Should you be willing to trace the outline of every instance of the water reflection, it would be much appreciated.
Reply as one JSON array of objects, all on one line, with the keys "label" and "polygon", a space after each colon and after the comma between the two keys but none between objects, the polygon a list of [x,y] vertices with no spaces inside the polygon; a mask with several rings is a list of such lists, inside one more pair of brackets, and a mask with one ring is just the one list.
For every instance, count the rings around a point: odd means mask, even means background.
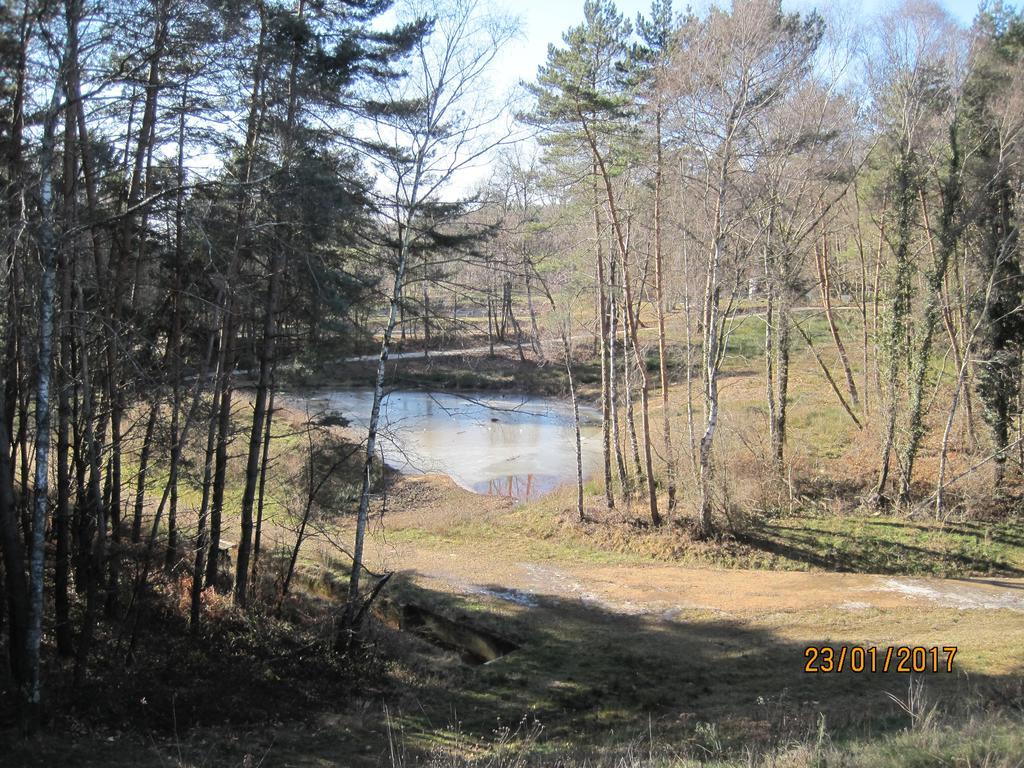
[{"label": "water reflection", "polygon": [[[410,474],[444,473],[466,489],[483,494],[509,496],[522,500],[535,498],[576,479],[575,443],[571,405],[561,400],[503,395],[458,395],[438,392],[396,391],[386,396],[381,409],[379,448],[389,466]],[[314,410],[344,417],[356,425],[367,426],[372,402],[372,390],[336,390],[311,394],[308,399]],[[589,476],[601,461],[597,411],[585,407],[580,413],[584,423],[582,445],[584,476]]]},{"label": "water reflection", "polygon": [[542,475],[530,473],[525,475],[517,474],[511,474],[506,477],[489,479],[485,482],[481,481],[472,484],[472,490],[485,495],[500,496],[507,496],[522,500],[535,498],[546,493],[563,484],[575,480],[575,466],[571,475],[565,478],[551,475]]}]

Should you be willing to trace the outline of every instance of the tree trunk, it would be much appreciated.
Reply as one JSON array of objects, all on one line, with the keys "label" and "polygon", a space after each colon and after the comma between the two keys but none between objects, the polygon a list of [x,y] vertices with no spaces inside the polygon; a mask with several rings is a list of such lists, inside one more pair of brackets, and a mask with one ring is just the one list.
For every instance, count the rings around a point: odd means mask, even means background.
[{"label": "tree trunk", "polygon": [[256,149],[259,142],[265,108],[265,60],[269,24],[267,8],[262,2],[258,7],[260,18],[259,36],[256,48],[243,155],[244,165],[235,215],[234,243],[225,279],[221,315],[220,359],[218,364],[220,401],[218,417],[218,432],[210,513],[210,538],[205,583],[218,589],[219,551],[225,480],[228,457],[227,450],[231,429],[232,393],[232,375],[235,364],[236,309],[234,296],[240,263],[249,246],[246,186],[251,179],[256,159]]},{"label": "tree trunk", "polygon": [[[122,291],[128,283],[129,256],[144,247],[145,239],[140,236],[136,209],[144,194],[144,172],[154,139],[159,95],[161,90],[161,63],[166,41],[168,6],[164,1],[155,5],[155,18],[151,50],[148,56],[149,69],[145,89],[144,107],[126,195],[124,196],[119,235],[116,239],[116,258],[107,277],[107,311],[111,318],[103,325],[109,329],[106,347],[106,368],[104,382],[108,402],[111,434],[109,453],[108,481],[110,490],[109,512],[111,529],[111,542],[116,554],[108,560],[109,569],[106,602],[107,616],[115,615],[118,599],[120,558],[117,551],[120,544],[123,434],[124,394],[121,378],[121,353],[124,331],[121,327],[124,300]],[[126,136],[126,154],[130,134],[130,130]]]},{"label": "tree trunk", "polygon": [[622,340],[623,344],[623,356],[622,364],[624,393],[623,398],[626,408],[626,417],[627,433],[629,441],[633,466],[639,485],[643,485],[646,481],[643,467],[641,463],[634,412],[633,392],[630,374],[630,370],[632,363],[629,355],[625,353],[629,343],[627,324],[623,324]]},{"label": "tree trunk", "polygon": [[788,389],[790,350],[790,315],[788,298],[783,288],[777,303],[775,343],[776,402],[775,421],[772,431],[773,438],[772,451],[773,460],[780,471],[784,466],[787,431]]},{"label": "tree trunk", "polygon": [[[373,402],[369,422],[360,498],[347,603],[336,639],[336,649],[346,649],[360,629],[355,621],[360,614],[359,607],[361,572],[363,568],[363,551],[368,517],[374,457],[381,405],[384,395],[384,379],[392,335],[397,321],[398,305],[402,292],[409,250],[411,221],[407,221],[399,231],[397,268],[390,303],[390,310],[382,341],[375,378]],[[418,177],[412,184],[412,200],[416,200]]]},{"label": "tree trunk", "polygon": [[[262,444],[269,442],[270,417],[267,411],[268,398],[273,403],[272,383],[273,369],[276,362],[277,316],[279,297],[287,266],[287,252],[282,242],[274,248],[269,268],[267,295],[264,312],[263,340],[260,357],[260,367],[246,469],[246,480],[243,494],[241,514],[241,534],[238,549],[234,601],[238,606],[246,606],[249,594],[249,563],[253,523],[253,506],[258,481],[261,489],[260,516],[262,513],[262,483],[256,476],[262,475],[260,457]],[[294,134],[298,99],[297,82],[300,50],[297,42],[292,52],[289,71],[287,109],[283,147],[283,169],[286,176],[291,172]],[[305,0],[297,0],[296,18],[302,20],[304,16]],[[265,420],[267,435],[263,435]]]},{"label": "tree trunk", "polygon": [[[712,448],[718,421],[719,329],[719,304],[720,298],[719,275],[722,247],[725,235],[723,222],[730,153],[729,139],[727,138],[720,164],[712,234],[712,242],[707,264],[702,314],[703,338],[702,346],[704,391],[706,412],[706,424],[699,446],[699,466],[700,500],[698,524],[698,534],[702,537],[710,536],[713,529],[713,467]],[[731,138],[731,128],[728,134]]]},{"label": "tree trunk", "polygon": [[[54,570],[55,635],[58,653],[61,657],[70,658],[74,652],[69,593],[70,555],[70,426],[74,419],[72,400],[74,393],[72,327],[73,320],[72,280],[71,265],[76,259],[74,238],[68,238],[69,242],[64,242],[58,251],[59,299],[60,305],[58,387],[57,469],[57,504],[54,516],[56,543]],[[65,238],[76,226],[76,186],[78,174],[75,115],[73,110],[66,108],[64,114],[63,197]],[[77,34],[69,35],[69,50],[76,56],[72,45],[77,39]]]},{"label": "tree trunk", "polygon": [[[967,343],[963,351],[963,356],[969,361],[963,393],[965,424],[971,444],[976,450],[979,446],[979,441],[976,433],[973,402],[973,369],[970,363],[970,356],[971,345]],[[967,313],[965,297],[966,293],[965,280],[966,270],[962,279],[959,265],[960,259],[954,259],[952,264],[953,272],[952,278],[956,285],[957,293],[957,310],[958,324],[960,328],[967,328]],[[966,260],[969,256],[967,246],[963,250],[963,259]]]},{"label": "tree trunk", "polygon": [[180,348],[174,353],[173,374],[174,380],[173,384],[171,410],[170,439],[172,448],[168,482],[169,494],[169,503],[167,519],[167,543],[165,555],[165,567],[169,570],[173,569],[178,561],[178,536],[177,519],[178,497],[178,480],[181,449],[176,449],[181,443],[180,411],[181,409],[180,396],[180,358]]},{"label": "tree trunk", "polygon": [[[101,490],[101,459],[95,424],[95,398],[88,350],[83,321],[77,324],[79,353],[79,376],[81,383],[82,419],[84,426],[83,440],[88,456],[88,483],[86,496],[88,513],[84,517],[80,547],[86,552],[84,572],[85,578],[86,606],[81,628],[75,662],[74,681],[76,687],[81,685],[85,679],[99,605],[100,582],[103,577],[107,551],[106,535],[107,517]],[[81,314],[85,305],[81,283],[76,284],[76,311]]]},{"label": "tree trunk", "polygon": [[[172,446],[178,445],[180,440],[181,385],[182,371],[182,272],[185,266],[184,245],[184,190],[185,176],[184,165],[185,119],[188,103],[188,80],[183,85],[178,117],[177,158],[176,166],[178,189],[176,194],[174,219],[175,233],[174,260],[174,274],[171,299],[172,309],[170,336],[168,344],[168,355],[171,368],[172,390],[170,437]],[[170,570],[178,560],[177,521],[178,495],[178,484],[180,468],[180,452],[172,450],[171,463],[169,470],[170,501],[168,513],[168,530],[165,566]]]},{"label": "tree trunk", "polygon": [[35,404],[36,435],[34,463],[35,469],[32,526],[29,553],[29,570],[30,588],[27,645],[28,678],[26,700],[30,728],[34,730],[39,724],[41,701],[40,652],[42,637],[45,537],[49,503],[49,452],[51,437],[50,385],[52,369],[57,247],[54,229],[53,194],[53,177],[55,162],[55,132],[63,97],[63,85],[58,78],[45,119],[40,159],[40,201],[41,217],[38,240],[42,270],[39,303],[39,339]]},{"label": "tree trunk", "polygon": [[241,512],[241,535],[238,548],[234,600],[236,604],[245,607],[248,596],[248,582],[253,523],[253,509],[260,468],[260,456],[263,439],[268,399],[270,395],[272,369],[275,360],[276,328],[276,317],[279,293],[285,267],[284,249],[277,247],[271,262],[268,289],[264,314],[263,344],[260,359],[260,369],[250,437]]},{"label": "tree trunk", "polygon": [[820,251],[815,245],[815,255],[819,278],[819,284],[823,307],[832,337],[842,363],[846,380],[847,389],[854,407],[859,407],[859,397],[848,355],[837,326],[834,315],[831,298],[831,284],[827,233],[823,230]]},{"label": "tree trunk", "polygon": [[662,410],[662,422],[667,480],[667,510],[670,517],[676,506],[677,482],[677,472],[676,457],[671,432],[671,417],[669,401],[669,387],[665,322],[664,271],[662,245],[662,223],[661,200],[663,177],[662,115],[660,107],[656,114],[656,160],[654,204],[655,299],[658,327],[658,344],[660,387]]},{"label": "tree trunk", "polygon": [[[220,385],[223,380],[220,369],[224,359],[218,350],[217,367],[214,376],[214,385],[211,404],[211,415],[207,425],[207,437],[202,486],[202,495],[198,519],[191,588],[190,617],[190,629],[193,635],[197,634],[200,626],[201,610],[201,595],[206,583],[205,575],[208,545],[207,538],[207,525],[211,501],[212,478],[218,430],[218,417],[221,394]],[[216,319],[213,324],[214,329],[220,326],[220,322]],[[211,339],[216,338],[215,333],[211,331]]]},{"label": "tree trunk", "polygon": [[532,285],[532,278],[533,266],[531,261],[524,248],[524,259],[525,285],[527,297],[527,302],[531,325],[531,347],[534,353],[542,363],[546,360],[541,339],[537,318],[536,311],[533,300]]},{"label": "tree trunk", "polygon": [[775,446],[780,443],[776,434],[777,420],[777,406],[774,383],[775,375],[774,357],[775,353],[774,330],[775,314],[774,278],[769,268],[768,246],[764,250],[764,265],[766,281],[765,340],[765,382],[766,402],[768,413],[768,426],[772,457],[775,470],[780,476],[783,468],[781,462],[776,459]]},{"label": "tree trunk", "polygon": [[584,509],[584,494],[581,431],[579,409],[572,369],[572,358],[570,336],[563,329],[562,338],[565,362],[570,396],[573,409],[576,465],[577,492],[576,505],[577,516],[580,521],[585,520]]},{"label": "tree trunk", "polygon": [[937,521],[942,519],[944,503],[944,488],[950,437],[961,394],[964,391],[967,367],[967,359],[961,361],[943,433],[941,444],[939,466],[936,484],[934,513]]},{"label": "tree trunk", "polygon": [[267,474],[269,463],[269,453],[272,425],[274,413],[275,393],[272,374],[270,397],[266,415],[257,501],[257,509],[252,561],[251,591],[255,594],[259,587],[259,561],[261,553],[263,513],[264,509]]},{"label": "tree trunk", "polygon": [[132,524],[131,541],[138,544],[141,539],[141,530],[146,488],[146,480],[153,436],[159,410],[159,406],[154,397],[154,399],[150,406],[148,417],[139,458],[139,468],[136,481],[136,492]]},{"label": "tree trunk", "polygon": [[487,300],[487,319],[488,323],[487,336],[488,341],[489,357],[493,358],[495,356],[494,347],[494,332],[492,319],[493,307],[493,301],[490,289],[488,287]]},{"label": "tree trunk", "polygon": [[[6,419],[0,419],[0,553],[3,557],[8,617],[8,653],[13,681],[19,691],[23,691],[28,681],[27,637],[29,624],[29,589],[26,577],[24,556],[25,548],[19,536],[16,505],[12,481],[11,444]],[[0,388],[0,411],[4,408],[7,391],[6,381],[2,381]],[[0,372],[0,378],[6,379],[7,368]]]},{"label": "tree trunk", "polygon": [[688,243],[684,236],[682,247],[684,281],[683,304],[685,320],[685,353],[686,409],[689,453],[692,473],[695,480],[698,474],[697,453],[697,444],[695,430],[695,417],[693,403],[693,359],[694,355],[693,334],[692,303],[690,292],[690,269]]},{"label": "tree trunk", "polygon": [[[960,199],[959,174],[959,152],[955,130],[950,130],[952,155],[949,160],[949,178],[942,190],[943,205],[940,220],[940,243],[936,252],[932,238],[924,191],[920,190],[920,197],[923,219],[932,249],[933,264],[928,273],[926,284],[924,320],[919,329],[921,339],[910,372],[911,391],[908,436],[900,465],[901,471],[900,504],[909,505],[914,464],[924,432],[923,394],[926,374],[931,353],[935,330],[939,320],[942,291],[949,262],[954,253],[959,236],[954,219]],[[958,368],[958,390],[962,384],[961,373],[966,368],[961,364]]]},{"label": "tree trunk", "polygon": [[861,213],[859,195],[856,180],[853,181],[853,197],[855,205],[855,233],[861,273],[860,294],[860,310],[862,322],[862,390],[863,410],[865,417],[870,416],[869,378],[869,361],[868,357],[869,345],[869,336],[867,302],[868,288],[868,269],[861,223]]},{"label": "tree trunk", "polygon": [[[872,296],[872,325],[874,382],[877,396],[882,408],[884,408],[881,374],[880,346],[881,340],[879,323],[880,315],[880,300],[881,272],[883,261],[883,248],[885,244],[885,224],[883,216],[879,223],[878,243],[875,255]],[[882,207],[883,213],[887,207],[887,196],[883,195]]]},{"label": "tree trunk", "polygon": [[213,480],[211,488],[211,495],[209,521],[210,525],[210,538],[207,556],[205,584],[219,590],[219,556],[221,527],[231,426],[232,396],[231,370],[234,366],[233,345],[230,341],[234,334],[233,322],[227,320],[221,341],[222,345],[221,356],[224,362],[220,368],[220,401],[215,415],[217,432]]},{"label": "tree trunk", "polygon": [[633,299],[629,267],[629,249],[616,204],[611,182],[611,177],[599,151],[594,137],[588,134],[591,151],[596,160],[604,185],[613,232],[619,255],[619,262],[623,279],[625,316],[635,362],[641,376],[641,402],[644,437],[644,447],[649,508],[652,523],[655,527],[661,524],[653,469],[652,446],[649,415],[649,379],[646,368],[646,363],[639,344],[637,327],[639,319],[634,315],[632,307],[637,306]]},{"label": "tree trunk", "polygon": [[[430,298],[426,279],[425,277],[423,285],[423,317],[422,315],[424,336],[423,355],[424,359],[428,359],[431,340],[430,317]],[[503,321],[500,336],[504,341],[504,322]]]},{"label": "tree trunk", "polygon": [[311,438],[307,432],[309,440],[307,468],[307,492],[302,517],[283,580],[281,589],[277,602],[277,610],[280,611],[283,601],[288,594],[302,544],[305,538],[305,533],[319,486],[314,484],[314,446]]},{"label": "tree trunk", "polygon": [[600,192],[598,186],[598,172],[596,156],[593,162],[594,198],[594,222],[598,281],[599,327],[601,375],[602,445],[606,504],[609,510],[614,509],[615,505],[612,469],[612,435],[611,431],[612,403],[610,394],[609,359],[609,308],[607,296],[605,261],[603,251],[603,237],[600,219]]},{"label": "tree trunk", "polygon": [[885,428],[878,479],[872,495],[876,505],[882,505],[884,501],[894,443],[897,412],[897,384],[902,367],[901,362],[907,351],[906,346],[907,322],[911,291],[909,254],[912,236],[912,208],[915,198],[911,173],[912,159],[909,148],[903,147],[897,162],[895,185],[897,220],[896,244],[894,249],[895,271],[892,282],[887,333],[883,335],[886,376]]},{"label": "tree trunk", "polygon": [[609,272],[611,293],[609,297],[608,363],[609,401],[610,405],[611,431],[615,462],[622,495],[628,508],[632,497],[632,490],[622,452],[618,405],[619,398],[616,384],[618,376],[618,368],[616,364],[616,338],[619,306],[615,262],[611,261]]}]

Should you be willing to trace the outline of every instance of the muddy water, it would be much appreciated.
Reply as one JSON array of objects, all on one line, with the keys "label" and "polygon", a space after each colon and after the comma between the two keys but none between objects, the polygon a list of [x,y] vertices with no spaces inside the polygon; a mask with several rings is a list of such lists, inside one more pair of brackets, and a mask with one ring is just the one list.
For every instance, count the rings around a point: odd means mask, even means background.
[{"label": "muddy water", "polygon": [[[535,498],[576,480],[575,443],[571,403],[557,399],[494,394],[462,395],[441,392],[397,391],[387,394],[382,404],[378,444],[386,462],[400,471],[413,474],[446,474],[461,486],[476,493],[509,496],[522,500]],[[308,405],[312,412],[343,417],[356,426],[367,426],[372,404],[372,389],[347,389],[310,393],[304,398],[290,397],[294,405]],[[583,468],[585,479],[594,473],[601,460],[599,414],[595,409],[581,407]]]}]

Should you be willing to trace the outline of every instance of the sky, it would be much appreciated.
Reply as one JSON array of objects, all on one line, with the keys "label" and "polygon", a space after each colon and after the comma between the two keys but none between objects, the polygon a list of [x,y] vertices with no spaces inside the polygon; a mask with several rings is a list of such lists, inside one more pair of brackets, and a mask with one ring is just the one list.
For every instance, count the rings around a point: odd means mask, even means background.
[{"label": "sky", "polygon": [[[511,85],[520,80],[531,80],[546,57],[547,48],[550,42],[560,46],[562,33],[583,20],[583,0],[515,0],[504,7],[508,12],[520,17],[523,28],[520,38],[509,44],[496,64],[495,85]],[[966,25],[970,24],[978,7],[978,0],[941,0],[941,4],[956,18]],[[634,20],[638,12],[648,13],[651,0],[616,0],[616,6],[629,19]],[[865,0],[851,5],[859,5],[865,19],[890,5],[884,0]],[[817,8],[825,10],[830,2],[812,2],[808,0],[784,0],[784,5],[794,10]],[[704,0],[697,0],[691,3],[695,10],[702,10],[709,4]],[[685,0],[675,0],[680,11],[686,7]]]},{"label": "sky", "polygon": [[[483,0],[482,7],[519,19],[520,35],[504,46],[493,63],[487,79],[487,86],[499,100],[516,89],[520,82],[534,80],[539,66],[545,62],[549,44],[561,45],[563,32],[583,21],[584,0]],[[861,18],[865,24],[876,14],[896,4],[897,0],[782,0],[784,9],[796,11],[820,10],[827,16],[836,5],[844,9],[843,16],[852,20]],[[483,158],[474,167],[461,169],[443,195],[455,198],[469,194],[492,174],[489,158]],[[937,0],[952,16],[966,26],[970,25],[977,11],[979,0]],[[635,21],[638,12],[649,13],[652,0],[614,0],[618,9],[628,20]],[[688,5],[698,13],[703,13],[714,0],[674,0],[674,10],[683,11]],[[396,10],[403,6],[403,0],[397,0],[395,9],[378,19],[376,25],[386,29],[394,23]],[[725,4],[729,0],[717,0],[717,4]],[[417,5],[424,0],[409,0]]]},{"label": "sky", "polygon": [[[494,63],[490,80],[495,93],[506,93],[520,82],[533,80],[539,66],[545,62],[549,44],[561,45],[563,32],[582,22],[584,0],[492,0],[497,10],[519,17],[521,32],[516,39],[507,44]],[[972,22],[978,7],[978,0],[940,0],[940,4],[954,17],[966,26]],[[844,0],[843,5],[860,13],[866,24],[870,17],[893,4],[892,0]],[[464,194],[489,175],[486,165],[462,172],[454,185],[456,194]],[[649,13],[651,0],[616,0],[616,6],[628,19],[634,20],[639,12]],[[826,12],[831,3],[827,0],[783,0],[783,5],[789,9],[803,11],[816,8]],[[710,0],[691,0],[689,4],[698,12],[705,10]],[[686,8],[687,0],[675,0],[674,6],[678,11]]]},{"label": "sky", "polygon": [[[520,25],[520,34],[505,46],[493,63],[487,84],[500,101],[522,81],[533,81],[539,66],[545,62],[549,44],[561,45],[563,32],[583,21],[584,0],[483,0],[482,5],[517,18]],[[781,0],[787,9],[804,11],[816,8],[825,12],[832,6],[841,5],[863,18],[866,24],[871,16],[893,4],[893,0]],[[442,194],[454,200],[470,194],[491,175],[490,158],[486,157],[472,167],[463,169]],[[952,15],[967,27],[977,12],[978,0],[938,0]],[[632,22],[640,12],[648,14],[652,0],[615,0],[617,9]],[[189,159],[188,166],[204,175],[221,164],[213,152],[203,152]],[[388,30],[395,24],[397,12],[406,0],[397,0],[395,7],[375,20],[374,26]],[[685,9],[689,5],[698,13],[704,12],[713,0],[673,0],[676,11]],[[414,3],[430,2],[430,0],[409,0]],[[722,5],[729,0],[717,0]]]}]

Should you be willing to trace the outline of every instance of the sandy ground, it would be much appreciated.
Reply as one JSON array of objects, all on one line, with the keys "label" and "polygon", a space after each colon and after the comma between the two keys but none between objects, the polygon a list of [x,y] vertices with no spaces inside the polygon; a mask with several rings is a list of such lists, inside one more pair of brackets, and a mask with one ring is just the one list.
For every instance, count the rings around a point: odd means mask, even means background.
[{"label": "sandy ground", "polygon": [[777,611],[837,609],[847,610],[916,608],[1003,609],[1021,612],[1020,625],[1024,632],[1024,579],[956,579],[918,578],[819,572],[796,572],[682,568],[673,565],[619,566],[521,561],[503,558],[500,553],[488,548],[485,557],[476,547],[469,551],[414,543],[392,543],[377,539],[370,549],[370,561],[377,567],[409,572],[433,586],[456,592],[490,594],[498,598],[528,605],[545,596],[576,599],[625,614],[669,614],[691,608],[738,616]]}]

